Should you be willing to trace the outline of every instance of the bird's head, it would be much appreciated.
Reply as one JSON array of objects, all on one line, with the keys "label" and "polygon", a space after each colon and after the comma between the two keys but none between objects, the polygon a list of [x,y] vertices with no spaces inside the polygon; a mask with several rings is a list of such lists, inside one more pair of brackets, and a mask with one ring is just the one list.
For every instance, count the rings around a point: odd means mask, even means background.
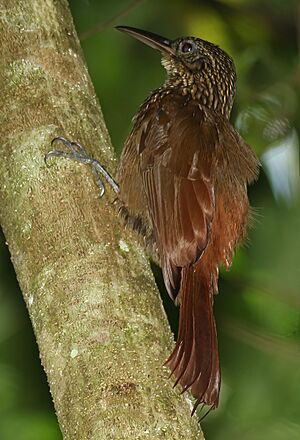
[{"label": "bird's head", "polygon": [[190,96],[201,104],[223,114],[228,118],[232,107],[236,86],[236,73],[233,61],[227,53],[214,44],[199,38],[191,37],[184,37],[173,40],[165,38],[147,31],[125,26],[118,26],[117,29],[130,35],[151,47],[160,51],[162,55],[162,64],[166,68],[168,75],[166,86],[176,88],[182,93]]}]

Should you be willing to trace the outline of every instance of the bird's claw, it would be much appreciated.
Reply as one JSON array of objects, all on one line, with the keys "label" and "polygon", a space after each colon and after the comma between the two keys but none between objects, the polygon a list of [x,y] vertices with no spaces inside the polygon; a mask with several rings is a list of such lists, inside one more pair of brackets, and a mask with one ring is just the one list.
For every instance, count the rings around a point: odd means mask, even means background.
[{"label": "bird's claw", "polygon": [[93,173],[95,177],[96,183],[100,190],[100,197],[104,196],[105,190],[105,186],[102,180],[103,177],[116,193],[120,192],[119,191],[119,187],[117,183],[99,162],[90,156],[88,154],[84,147],[80,143],[71,141],[61,136],[53,139],[50,146],[52,146],[57,142],[62,142],[67,149],[69,149],[69,152],[58,150],[52,150],[45,155],[44,160],[46,165],[48,166],[47,160],[51,157],[61,157],[77,161],[81,163],[87,164],[91,165]]}]

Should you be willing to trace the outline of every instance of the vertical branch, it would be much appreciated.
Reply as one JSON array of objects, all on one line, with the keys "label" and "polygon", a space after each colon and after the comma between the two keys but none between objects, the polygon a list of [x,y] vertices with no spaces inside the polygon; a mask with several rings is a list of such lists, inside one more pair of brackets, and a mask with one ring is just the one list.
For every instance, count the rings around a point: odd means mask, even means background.
[{"label": "vertical branch", "polygon": [[109,195],[100,201],[90,170],[79,164],[62,160],[55,161],[49,170],[42,159],[49,148],[51,139],[58,135],[69,137],[93,148],[92,153],[112,172],[115,167],[115,159],[99,105],[85,66],[67,3],[63,0],[0,0],[0,84],[2,103],[0,119],[1,157],[0,166],[0,218],[16,272],[31,319],[38,344],[42,363],[46,371],[58,418],[65,439],[125,439],[160,438],[176,440],[186,438],[201,439],[202,435],[184,398],[174,391],[162,365],[172,345],[171,336],[147,261],[142,250],[131,235],[120,226]]}]

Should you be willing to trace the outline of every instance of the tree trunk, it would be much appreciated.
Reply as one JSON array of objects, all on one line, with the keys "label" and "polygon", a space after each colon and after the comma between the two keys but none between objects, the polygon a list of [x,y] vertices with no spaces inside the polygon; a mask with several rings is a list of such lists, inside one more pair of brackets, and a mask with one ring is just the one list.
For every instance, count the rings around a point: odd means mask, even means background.
[{"label": "tree trunk", "polygon": [[52,159],[50,169],[45,166],[43,158],[55,136],[62,135],[92,147],[90,153],[95,156],[112,172],[117,166],[98,102],[84,62],[67,3],[63,0],[0,0],[0,86],[2,102],[0,121],[1,154],[0,169],[0,217],[15,269],[29,312],[39,347],[41,360],[47,375],[61,430],[65,439],[75,440],[98,439],[203,439],[195,418],[191,418],[187,398],[174,389],[163,364],[172,347],[172,338],[146,257],[133,235],[122,227],[112,204],[113,196],[110,192],[100,201],[90,168],[62,159]]}]

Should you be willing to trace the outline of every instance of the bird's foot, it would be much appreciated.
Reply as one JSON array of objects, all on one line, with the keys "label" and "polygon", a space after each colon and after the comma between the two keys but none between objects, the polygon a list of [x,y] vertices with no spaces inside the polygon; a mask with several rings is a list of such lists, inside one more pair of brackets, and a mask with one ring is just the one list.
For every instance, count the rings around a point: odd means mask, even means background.
[{"label": "bird's foot", "polygon": [[115,180],[111,176],[99,162],[90,156],[82,145],[76,142],[73,142],[63,137],[57,137],[52,140],[51,145],[58,142],[62,142],[68,150],[68,152],[60,150],[53,150],[47,153],[44,159],[47,166],[48,157],[61,157],[77,161],[81,163],[91,165],[95,178],[97,185],[100,190],[100,197],[104,196],[105,190],[105,186],[103,182],[103,177],[115,192],[119,194],[119,186]]}]

